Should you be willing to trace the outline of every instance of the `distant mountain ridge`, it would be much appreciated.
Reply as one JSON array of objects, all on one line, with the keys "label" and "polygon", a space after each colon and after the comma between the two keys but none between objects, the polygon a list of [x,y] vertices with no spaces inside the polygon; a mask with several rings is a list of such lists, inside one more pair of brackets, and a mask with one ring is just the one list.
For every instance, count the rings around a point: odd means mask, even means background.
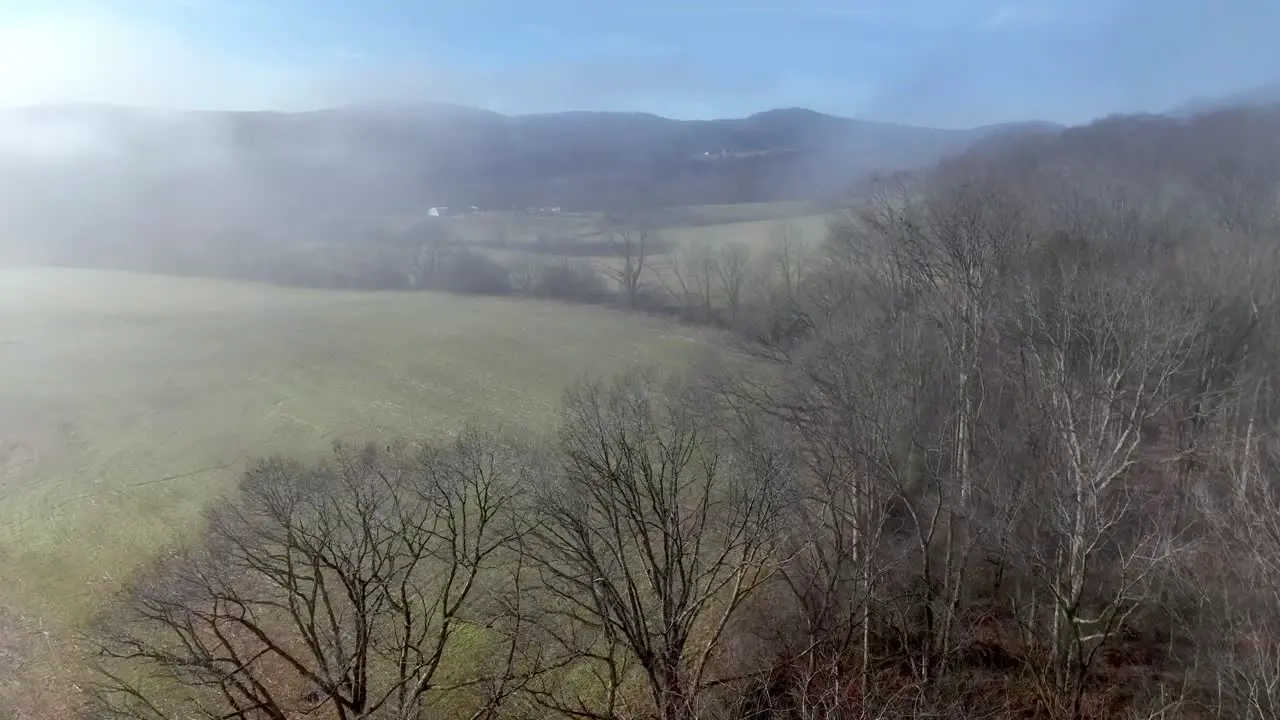
[{"label": "distant mountain ridge", "polygon": [[959,130],[932,129],[847,119],[800,108],[773,109],[742,118],[684,121],[640,113],[576,112],[511,116],[467,106],[424,104],[409,107],[353,106],[306,112],[174,111],[102,105],[65,105],[0,110],[0,220],[28,245],[97,243],[113,246],[143,238],[156,243],[199,242],[196,238],[283,237],[317,239],[348,237],[389,217],[421,216],[432,206],[477,206],[488,210],[542,207],[611,212],[651,207],[817,199],[837,196],[868,175],[927,166],[983,140],[1004,134],[1055,131],[1053,124],[1024,123]]},{"label": "distant mountain ridge", "polygon": [[[75,129],[115,151],[116,159],[163,173],[190,174],[199,158],[205,172],[233,169],[264,173],[260,179],[319,190],[323,196],[350,192],[353,199],[368,194],[352,182],[364,183],[389,202],[394,196],[411,205],[474,204],[493,208],[551,204],[583,209],[630,205],[702,204],[804,199],[832,192],[870,172],[898,170],[928,165],[990,135],[1027,129],[1030,123],[961,130],[942,130],[847,119],[800,108],[775,109],[736,119],[681,121],[640,113],[578,112],[511,116],[465,106],[426,104],[407,107],[354,106],[307,112],[172,112],[108,106],[50,106],[0,112],[0,135],[6,124]],[[164,158],[173,160],[175,167],[165,169]]]}]

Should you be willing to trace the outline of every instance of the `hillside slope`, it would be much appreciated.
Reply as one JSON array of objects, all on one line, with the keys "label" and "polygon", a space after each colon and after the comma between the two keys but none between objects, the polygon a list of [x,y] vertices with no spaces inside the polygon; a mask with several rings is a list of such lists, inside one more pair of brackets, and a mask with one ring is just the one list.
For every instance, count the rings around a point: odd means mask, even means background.
[{"label": "hillside slope", "polygon": [[941,130],[864,122],[798,109],[773,110],[734,120],[682,121],[631,113],[569,113],[511,116],[446,104],[407,108],[353,107],[303,113],[168,112],[106,106],[55,106],[0,111],[0,214],[12,239],[21,238],[27,248],[74,247],[117,239],[236,236],[345,234],[369,220],[441,206],[478,206],[491,210],[551,206],[592,210],[810,199],[839,192],[870,173],[926,166],[983,138],[1025,129],[1018,125],[962,130]]}]

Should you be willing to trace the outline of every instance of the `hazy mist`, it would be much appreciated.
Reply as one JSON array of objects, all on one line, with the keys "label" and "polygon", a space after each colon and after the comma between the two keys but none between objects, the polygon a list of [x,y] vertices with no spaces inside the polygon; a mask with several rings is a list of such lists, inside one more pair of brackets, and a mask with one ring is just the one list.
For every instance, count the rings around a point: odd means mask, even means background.
[{"label": "hazy mist", "polygon": [[[994,2],[760,2],[690,10],[674,3],[616,10],[616,19],[582,3],[564,2],[535,16],[508,2],[476,5],[475,22],[489,14],[515,28],[507,43],[537,60],[507,64],[431,43],[432,22],[422,18],[422,42],[385,47],[367,32],[317,34],[304,3],[133,0],[113,3],[26,3],[0,13],[0,123],[0,215],[8,223],[0,257],[27,262],[124,262],[123,244],[146,256],[199,235],[247,243],[295,236],[327,222],[335,235],[377,234],[381,220],[451,203],[501,209],[551,204],[593,210],[628,202],[649,205],[817,199],[838,194],[869,173],[923,167],[993,132],[925,130],[1025,121],[1077,123],[1115,112],[1172,110],[1192,101],[1235,96],[1280,80],[1280,53],[1268,29],[1280,26],[1280,6],[1260,1]],[[723,123],[667,123],[645,116],[512,119],[451,105],[514,113],[590,110],[640,112],[678,118],[744,117],[775,107],[796,107],[922,128],[844,122],[803,114],[776,114]],[[666,23],[676,39],[668,43],[641,29]],[[726,151],[730,159],[718,164],[694,163],[698,155]],[[811,58],[789,37],[814,32]],[[844,32],[857,49],[827,57]],[[458,28],[457,8],[440,10],[441,23]],[[256,43],[225,28],[262,28]],[[749,34],[776,26],[777,44]],[[738,47],[748,36],[761,47]]]},{"label": "hazy mist", "polygon": [[810,720],[965,717],[1070,720],[1280,718],[1280,562],[1280,0],[0,0],[0,716],[20,720],[216,718]]}]

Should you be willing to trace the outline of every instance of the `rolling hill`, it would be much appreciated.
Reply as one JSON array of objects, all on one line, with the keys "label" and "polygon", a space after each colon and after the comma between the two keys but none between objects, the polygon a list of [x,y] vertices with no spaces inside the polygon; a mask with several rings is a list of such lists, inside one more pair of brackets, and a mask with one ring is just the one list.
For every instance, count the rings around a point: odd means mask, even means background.
[{"label": "rolling hill", "polygon": [[158,238],[196,242],[233,236],[257,242],[265,237],[348,234],[369,220],[439,206],[474,205],[493,210],[557,205],[568,211],[813,199],[838,193],[870,173],[927,166],[984,138],[1045,127],[1032,123],[959,130],[940,130],[852,120],[796,108],[773,110],[738,119],[681,121],[646,114],[573,112],[515,117],[459,106],[349,107],[304,113],[178,112],[76,104],[0,111],[0,217],[8,230],[9,256],[57,247],[74,256],[82,246],[117,247],[122,239]]}]

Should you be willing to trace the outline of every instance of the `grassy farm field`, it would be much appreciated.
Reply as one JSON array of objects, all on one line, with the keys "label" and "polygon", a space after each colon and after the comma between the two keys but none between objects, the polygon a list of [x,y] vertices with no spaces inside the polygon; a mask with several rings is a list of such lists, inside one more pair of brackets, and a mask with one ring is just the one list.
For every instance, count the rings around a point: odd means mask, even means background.
[{"label": "grassy farm field", "polygon": [[[0,584],[0,665],[34,647],[56,660],[55,642],[68,637],[152,554],[192,529],[201,510],[232,487],[245,458],[272,452],[314,453],[334,440],[448,432],[467,421],[537,431],[554,418],[563,386],[586,374],[608,373],[635,363],[685,364],[710,348],[706,335],[662,321],[598,308],[432,294],[348,293],[288,289],[217,281],[104,272],[38,269],[0,271]],[[36,646],[15,636],[19,630],[43,638]]]},{"label": "grassy farm field", "polygon": [[[766,237],[779,222],[790,222],[813,228],[819,236],[826,222],[825,216],[814,212],[806,203],[778,202],[660,208],[647,215],[647,221],[656,232],[673,237],[707,237],[738,236],[750,243],[762,236]],[[586,237],[599,234],[607,221],[599,213],[503,211],[482,211],[458,217],[438,218],[402,218],[388,222],[388,230],[403,231],[425,223],[438,223],[447,228],[451,236],[462,242],[501,243],[514,247],[545,237],[557,239]]]},{"label": "grassy farm field", "polygon": [[706,225],[671,228],[659,231],[662,237],[677,247],[703,243],[713,247],[729,243],[742,243],[757,253],[764,252],[777,241],[781,226],[788,225],[799,234],[798,239],[810,245],[816,245],[822,242],[826,233],[828,217],[823,215],[807,215],[781,220],[750,220]]}]

